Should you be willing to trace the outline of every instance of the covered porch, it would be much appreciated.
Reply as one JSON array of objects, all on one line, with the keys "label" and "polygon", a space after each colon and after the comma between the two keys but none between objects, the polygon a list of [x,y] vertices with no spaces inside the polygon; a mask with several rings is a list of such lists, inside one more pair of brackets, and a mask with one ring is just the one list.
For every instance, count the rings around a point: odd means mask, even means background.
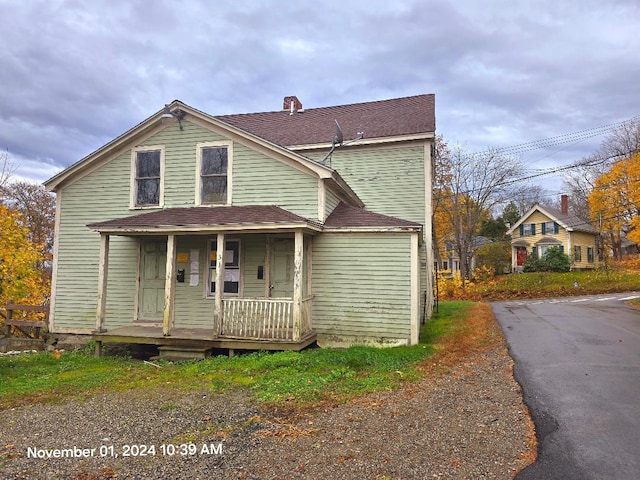
[{"label": "covered porch", "polygon": [[[88,225],[100,233],[98,292],[94,337],[99,355],[102,342],[156,345],[161,350],[190,350],[229,349],[230,353],[237,349],[260,350],[301,350],[315,341],[312,320],[311,260],[313,235],[320,231],[320,226],[280,208],[271,206],[245,207],[201,207],[169,209]],[[114,318],[107,307],[110,263],[110,246],[113,236],[125,236],[137,242],[135,307],[130,320]]]}]

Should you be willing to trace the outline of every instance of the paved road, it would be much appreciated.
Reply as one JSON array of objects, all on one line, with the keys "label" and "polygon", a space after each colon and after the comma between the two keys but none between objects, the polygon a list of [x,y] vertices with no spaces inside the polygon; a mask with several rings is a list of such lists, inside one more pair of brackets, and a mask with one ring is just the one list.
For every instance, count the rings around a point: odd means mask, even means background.
[{"label": "paved road", "polygon": [[624,299],[640,297],[639,293],[542,300],[530,300],[492,303],[492,308],[504,333],[515,364],[514,371],[516,379],[522,386],[525,399],[534,419],[539,442],[539,460],[519,474],[517,480],[574,479],[584,480],[597,479],[640,479],[640,311],[625,305]]}]

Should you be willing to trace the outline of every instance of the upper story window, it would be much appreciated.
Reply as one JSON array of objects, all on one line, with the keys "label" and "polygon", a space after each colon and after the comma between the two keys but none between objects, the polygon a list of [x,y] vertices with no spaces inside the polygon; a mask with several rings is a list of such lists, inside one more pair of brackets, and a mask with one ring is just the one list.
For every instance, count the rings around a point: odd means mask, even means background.
[{"label": "upper story window", "polygon": [[228,142],[209,142],[198,144],[197,150],[196,205],[231,204],[231,182],[232,148]]},{"label": "upper story window", "polygon": [[522,236],[526,236],[535,235],[536,233],[535,223],[528,223],[526,224],[521,224],[520,229],[520,235]]},{"label": "upper story window", "polygon": [[132,153],[131,198],[131,207],[157,207],[162,205],[163,201],[163,181],[164,159],[164,148],[159,146],[153,146],[149,147],[141,147],[133,149]]},{"label": "upper story window", "polygon": [[559,225],[556,223],[552,221],[548,221],[541,224],[542,228],[542,234],[555,234],[559,233]]}]

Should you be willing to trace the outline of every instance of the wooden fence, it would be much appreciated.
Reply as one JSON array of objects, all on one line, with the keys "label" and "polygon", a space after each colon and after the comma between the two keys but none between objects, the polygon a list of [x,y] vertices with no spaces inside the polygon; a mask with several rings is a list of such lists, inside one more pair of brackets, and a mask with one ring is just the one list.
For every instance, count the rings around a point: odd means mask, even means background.
[{"label": "wooden fence", "polygon": [[[8,337],[12,335],[12,331],[18,331],[28,338],[39,338],[41,334],[42,329],[47,327],[49,312],[49,305],[39,306],[15,304],[11,302],[5,306],[6,313],[5,320],[4,334]],[[31,312],[37,312],[44,313],[45,321],[22,320],[14,318],[14,311]]]}]

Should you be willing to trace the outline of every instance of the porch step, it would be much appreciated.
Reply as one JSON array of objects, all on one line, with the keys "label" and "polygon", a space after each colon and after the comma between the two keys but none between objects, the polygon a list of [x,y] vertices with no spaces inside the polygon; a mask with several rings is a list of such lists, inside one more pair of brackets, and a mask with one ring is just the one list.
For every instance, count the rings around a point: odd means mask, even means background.
[{"label": "porch step", "polygon": [[187,347],[183,346],[161,346],[158,348],[159,354],[159,358],[170,361],[175,361],[199,359],[203,359],[209,356],[212,349],[210,348]]}]

